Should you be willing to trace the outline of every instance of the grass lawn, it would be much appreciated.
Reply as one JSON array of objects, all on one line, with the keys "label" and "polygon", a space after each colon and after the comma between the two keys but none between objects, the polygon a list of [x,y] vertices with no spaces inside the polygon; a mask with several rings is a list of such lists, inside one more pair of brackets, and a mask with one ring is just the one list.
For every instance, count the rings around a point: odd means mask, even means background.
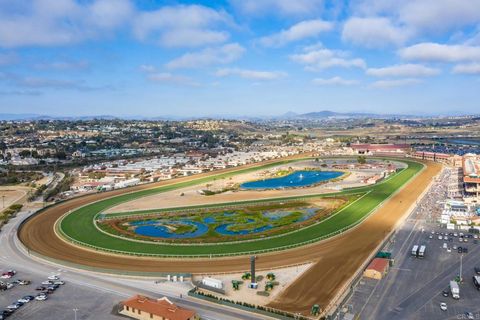
[{"label": "grass lawn", "polygon": [[[423,165],[417,162],[402,159],[397,161],[405,162],[409,166],[387,180],[375,185],[345,190],[341,192],[321,195],[331,197],[337,195],[343,195],[363,193],[362,197],[343,208],[329,218],[321,222],[290,233],[270,238],[236,243],[181,245],[174,244],[146,243],[112,237],[97,230],[93,222],[96,216],[108,208],[122,202],[132,200],[139,197],[204,183],[212,180],[256,170],[260,170],[286,163],[285,161],[209,177],[202,178],[195,180],[122,195],[96,202],[78,209],[65,216],[60,225],[61,232],[72,240],[84,245],[96,247],[100,249],[109,250],[129,254],[168,256],[199,256],[243,254],[281,249],[300,245],[320,240],[320,238],[331,234],[359,222],[422,169]],[[279,198],[274,200],[300,200],[308,197],[290,197],[288,198]],[[261,201],[247,201],[244,203],[253,203]],[[224,206],[229,204],[218,204],[214,206]]]}]

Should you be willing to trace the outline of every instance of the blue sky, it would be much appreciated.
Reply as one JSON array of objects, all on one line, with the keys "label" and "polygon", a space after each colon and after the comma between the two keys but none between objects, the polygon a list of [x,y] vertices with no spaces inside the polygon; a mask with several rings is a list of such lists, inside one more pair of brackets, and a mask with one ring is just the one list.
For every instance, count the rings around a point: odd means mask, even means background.
[{"label": "blue sky", "polygon": [[354,1],[288,0],[161,1],[147,0],[0,0],[0,113],[34,113],[56,115],[94,115],[98,114],[159,116],[164,115],[194,116],[213,115],[277,115],[290,111],[298,113],[324,110],[366,112],[431,114],[438,113],[479,113],[480,83],[480,0],[360,0]]}]

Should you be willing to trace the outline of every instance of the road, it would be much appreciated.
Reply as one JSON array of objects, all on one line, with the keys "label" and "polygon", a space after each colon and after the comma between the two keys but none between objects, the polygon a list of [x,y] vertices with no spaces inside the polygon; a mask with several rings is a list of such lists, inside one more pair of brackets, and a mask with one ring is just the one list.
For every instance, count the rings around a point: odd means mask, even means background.
[{"label": "road", "polygon": [[[222,320],[244,319],[249,320],[271,319],[271,318],[250,313],[240,310],[206,302],[191,298],[186,295],[186,288],[175,290],[166,290],[158,289],[158,285],[155,285],[152,280],[124,278],[117,276],[111,276],[103,274],[96,274],[91,272],[57,266],[40,261],[31,257],[22,249],[17,236],[17,230],[19,222],[29,214],[23,211],[15,218],[11,219],[9,223],[5,225],[0,234],[0,242],[2,249],[0,255],[0,260],[1,264],[17,270],[19,272],[30,275],[33,277],[45,277],[51,274],[61,274],[61,278],[71,284],[78,286],[78,290],[87,289],[97,291],[105,295],[113,296],[113,299],[119,301],[136,294],[141,294],[154,297],[165,296],[178,305],[187,308],[197,311],[203,319]],[[72,303],[65,296],[65,308],[71,309]],[[91,315],[84,319],[98,319],[98,315]],[[92,297],[91,303],[94,304],[97,297]],[[181,292],[183,297],[179,299],[179,292]],[[30,319],[36,319],[34,313]],[[21,319],[28,319],[24,314]]]}]

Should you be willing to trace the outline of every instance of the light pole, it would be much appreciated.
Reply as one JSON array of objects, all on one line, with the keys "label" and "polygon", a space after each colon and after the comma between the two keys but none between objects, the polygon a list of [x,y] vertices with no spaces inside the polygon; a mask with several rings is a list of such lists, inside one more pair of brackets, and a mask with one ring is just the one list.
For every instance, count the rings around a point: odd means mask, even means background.
[{"label": "light pole", "polygon": [[463,282],[462,272],[463,262],[463,252],[460,256],[460,282]]},{"label": "light pole", "polygon": [[79,309],[77,308],[75,308],[73,309],[74,313],[74,319],[77,320],[77,311],[79,311]]}]

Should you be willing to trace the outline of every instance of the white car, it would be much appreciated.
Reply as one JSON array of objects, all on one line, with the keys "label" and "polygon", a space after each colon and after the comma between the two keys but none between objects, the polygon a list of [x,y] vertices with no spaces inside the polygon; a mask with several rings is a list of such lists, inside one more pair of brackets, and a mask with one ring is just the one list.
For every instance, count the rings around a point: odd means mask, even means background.
[{"label": "white car", "polygon": [[52,275],[47,278],[49,280],[59,280],[59,277],[55,275]]},{"label": "white car", "polygon": [[459,242],[463,242],[464,241],[463,238],[459,238]]},{"label": "white car", "polygon": [[15,304],[14,304],[7,306],[6,309],[15,310],[17,310],[19,307],[19,305]]},{"label": "white car", "polygon": [[459,235],[456,233],[453,234],[455,238],[456,237]]},{"label": "white car", "polygon": [[47,295],[43,295],[41,294],[35,297],[35,300],[39,301],[43,301],[47,300]]},{"label": "white car", "polygon": [[443,249],[447,249],[448,246],[447,243],[444,243],[443,245]]},{"label": "white car", "polygon": [[441,310],[446,311],[447,309],[447,304],[443,302],[439,304],[441,305],[440,306]]},{"label": "white car", "polygon": [[451,253],[449,252],[451,252],[451,248],[448,247],[447,250],[447,252]]},{"label": "white car", "polygon": [[442,240],[443,238],[440,234],[438,237],[438,240]]},{"label": "white car", "polygon": [[51,280],[47,280],[45,281],[44,281],[40,284],[45,285],[51,285],[53,282]]}]

